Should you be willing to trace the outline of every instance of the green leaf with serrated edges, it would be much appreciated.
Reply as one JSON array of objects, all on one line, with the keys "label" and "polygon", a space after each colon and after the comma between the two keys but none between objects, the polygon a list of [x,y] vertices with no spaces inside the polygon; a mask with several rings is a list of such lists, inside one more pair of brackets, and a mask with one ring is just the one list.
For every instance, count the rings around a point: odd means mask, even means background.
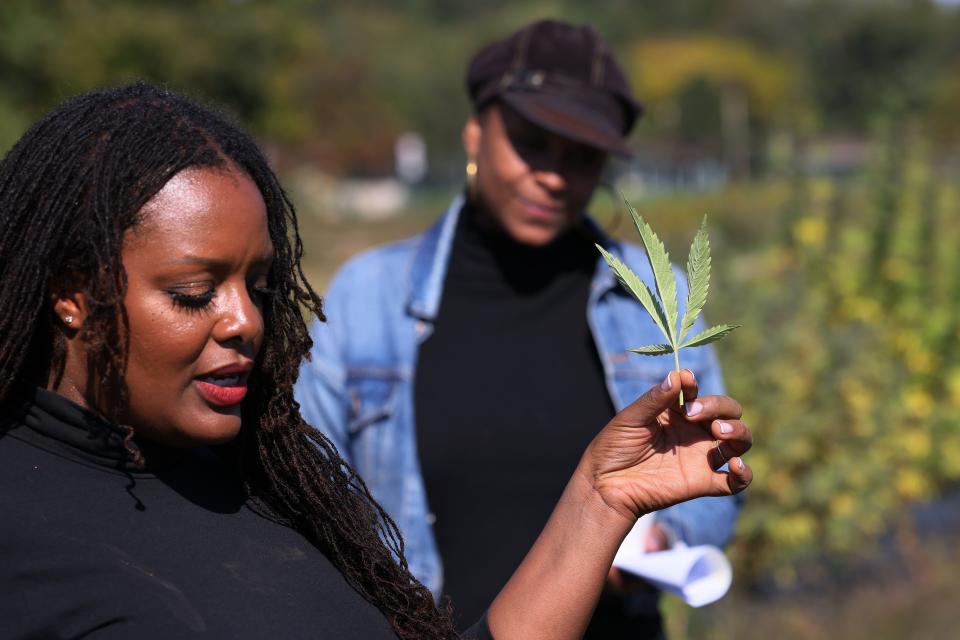
[{"label": "green leaf with serrated edges", "polygon": [[677,301],[675,277],[670,262],[669,256],[662,242],[649,225],[624,198],[642,240],[654,275],[659,298],[669,331],[666,336],[672,345],[678,345],[677,332]]},{"label": "green leaf with serrated edges", "polygon": [[[705,216],[698,230],[688,256],[687,271],[688,288],[684,314],[679,326],[677,322],[677,284],[673,269],[663,243],[621,193],[621,197],[629,210],[643,242],[656,284],[656,294],[621,261],[598,245],[598,249],[622,285],[640,302],[669,343],[642,346],[628,351],[647,356],[674,355],[675,370],[680,371],[680,352],[683,348],[702,346],[718,340],[736,329],[740,325],[719,325],[703,331],[684,343],[684,339],[694,325],[705,303],[709,288],[711,261]],[[684,396],[681,390],[679,398],[680,406],[684,404]]]},{"label": "green leaf with serrated edges", "polygon": [[667,344],[658,344],[654,345],[648,345],[640,347],[628,349],[628,351],[642,355],[651,356],[656,356],[669,354],[674,352],[672,345]]},{"label": "green leaf with serrated edges", "polygon": [[618,258],[599,245],[596,245],[604,259],[622,285],[642,304],[657,326],[667,339],[671,341],[671,337],[666,328],[667,319],[659,302],[643,281]]},{"label": "green leaf with serrated edges", "polygon": [[741,325],[732,325],[725,324],[714,326],[699,333],[680,347],[682,348],[702,346],[711,343],[720,339],[740,326]]},{"label": "green leaf with serrated edges", "polygon": [[709,286],[711,262],[709,238],[707,232],[707,218],[705,215],[690,249],[687,265],[687,272],[688,290],[684,314],[679,335],[677,341],[682,342],[695,322],[703,307],[707,297]]}]

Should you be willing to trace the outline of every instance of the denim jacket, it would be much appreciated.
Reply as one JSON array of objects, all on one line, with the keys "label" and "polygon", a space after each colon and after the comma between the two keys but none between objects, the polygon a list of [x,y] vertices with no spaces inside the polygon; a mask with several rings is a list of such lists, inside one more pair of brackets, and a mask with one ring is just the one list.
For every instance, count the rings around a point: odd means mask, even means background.
[{"label": "denim jacket", "polygon": [[[315,322],[310,331],[314,342],[311,359],[304,363],[295,391],[304,419],[327,434],[344,458],[359,472],[376,499],[397,523],[405,540],[405,554],[412,573],[438,597],[442,588],[442,568],[431,526],[433,522],[420,469],[416,444],[413,384],[419,346],[430,335],[438,312],[455,229],[463,201],[459,196],[432,227],[419,236],[367,251],[345,263],[332,282],[325,299],[326,323]],[[600,256],[588,299],[588,320],[603,367],[607,388],[617,411],[662,380],[673,365],[672,356],[648,357],[627,353],[630,347],[662,342],[662,336],[643,308],[622,290]],[[740,505],[739,497],[699,498],[658,512],[655,519],[687,545],[702,544],[725,545],[731,535]],[[683,365],[696,373],[702,394],[723,393],[723,384],[715,353],[708,347],[685,351]],[[602,243],[652,286],[653,278],[645,255],[639,247],[605,238]],[[678,301],[684,301],[686,292],[683,274],[675,268],[678,278]]]}]

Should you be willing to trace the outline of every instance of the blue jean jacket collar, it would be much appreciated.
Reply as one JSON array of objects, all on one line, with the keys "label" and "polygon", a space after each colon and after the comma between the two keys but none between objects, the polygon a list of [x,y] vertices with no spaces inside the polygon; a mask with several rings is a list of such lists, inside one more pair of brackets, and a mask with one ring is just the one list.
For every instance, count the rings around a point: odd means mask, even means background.
[{"label": "blue jean jacket collar", "polygon": [[433,321],[437,316],[454,236],[460,212],[465,201],[463,195],[459,195],[452,202],[442,217],[423,234],[421,242],[415,253],[413,260],[407,308],[411,315],[422,320]]}]

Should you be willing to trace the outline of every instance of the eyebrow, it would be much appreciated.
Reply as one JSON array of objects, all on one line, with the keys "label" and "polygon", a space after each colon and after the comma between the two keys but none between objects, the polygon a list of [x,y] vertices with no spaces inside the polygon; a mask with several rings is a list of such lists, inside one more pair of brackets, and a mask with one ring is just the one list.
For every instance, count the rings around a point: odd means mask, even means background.
[{"label": "eyebrow", "polygon": [[[213,258],[192,254],[188,254],[179,258],[164,262],[168,265],[182,265],[186,264],[193,265],[201,265],[208,268],[222,267],[230,262],[227,260]],[[272,264],[274,257],[273,253],[262,254],[253,260],[253,264],[259,266]]]}]

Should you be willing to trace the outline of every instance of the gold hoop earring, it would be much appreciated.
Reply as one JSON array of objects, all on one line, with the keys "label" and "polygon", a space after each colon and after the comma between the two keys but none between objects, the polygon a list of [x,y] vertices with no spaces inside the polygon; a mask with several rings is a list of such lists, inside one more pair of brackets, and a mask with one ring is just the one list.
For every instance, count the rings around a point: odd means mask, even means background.
[{"label": "gold hoop earring", "polygon": [[470,159],[467,163],[465,168],[466,178],[466,188],[468,200],[471,202],[475,202],[477,197],[477,182],[478,166],[474,159]]}]

